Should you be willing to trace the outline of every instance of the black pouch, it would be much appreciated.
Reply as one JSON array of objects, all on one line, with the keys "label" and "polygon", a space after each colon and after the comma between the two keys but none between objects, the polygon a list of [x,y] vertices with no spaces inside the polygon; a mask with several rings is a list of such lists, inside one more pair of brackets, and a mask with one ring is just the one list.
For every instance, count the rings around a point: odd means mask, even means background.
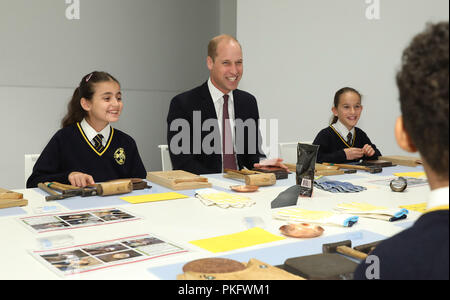
[{"label": "black pouch", "polygon": [[313,192],[314,182],[315,167],[319,145],[303,144],[299,143],[297,147],[297,154],[296,177],[296,184],[300,186],[300,196],[307,197],[311,197]]}]

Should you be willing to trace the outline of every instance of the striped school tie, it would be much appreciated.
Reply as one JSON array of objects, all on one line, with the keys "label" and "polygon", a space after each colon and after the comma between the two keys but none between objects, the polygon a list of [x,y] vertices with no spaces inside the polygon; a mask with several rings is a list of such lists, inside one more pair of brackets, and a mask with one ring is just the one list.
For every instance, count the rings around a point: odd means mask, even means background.
[{"label": "striped school tie", "polygon": [[94,147],[98,152],[102,152],[104,149],[103,142],[102,144],[103,136],[102,134],[99,134],[95,136],[93,140],[94,140]]},{"label": "striped school tie", "polygon": [[350,131],[347,136],[347,143],[350,144],[352,143],[352,134]]}]

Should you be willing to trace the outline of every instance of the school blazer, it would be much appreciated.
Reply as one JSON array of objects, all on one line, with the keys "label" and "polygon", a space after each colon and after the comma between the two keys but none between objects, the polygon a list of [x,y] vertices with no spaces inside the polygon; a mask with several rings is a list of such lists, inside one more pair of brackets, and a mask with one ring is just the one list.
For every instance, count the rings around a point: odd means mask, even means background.
[{"label": "school blazer", "polygon": [[[183,170],[197,174],[222,173],[222,142],[215,107],[206,82],[204,84],[174,97],[171,101],[167,119],[167,138],[171,160],[174,170]],[[266,157],[260,149],[261,139],[259,128],[259,113],[256,100],[254,96],[242,90],[233,91],[235,119],[235,125],[242,121],[245,125],[253,122],[254,126],[243,127],[244,129],[238,134],[235,126],[235,148],[237,155],[237,162],[240,169],[244,167],[252,169],[254,163],[258,163],[261,157]],[[184,129],[183,135],[181,127],[171,129],[172,121],[182,119],[185,125],[189,124],[189,132]],[[211,151],[201,146],[205,143],[210,148],[216,149],[211,153],[207,153]],[[194,112],[199,117],[194,125]],[[189,139],[181,139],[180,136],[189,136]],[[188,151],[180,151],[180,147]]]}]

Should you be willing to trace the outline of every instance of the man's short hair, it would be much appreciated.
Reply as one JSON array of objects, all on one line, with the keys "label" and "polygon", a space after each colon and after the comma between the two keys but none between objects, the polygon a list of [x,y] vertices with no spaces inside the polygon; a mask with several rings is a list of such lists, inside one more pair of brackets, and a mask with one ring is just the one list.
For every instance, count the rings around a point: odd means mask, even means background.
[{"label": "man's short hair", "polygon": [[225,40],[229,41],[233,41],[237,43],[242,48],[240,44],[233,36],[225,34],[214,37],[215,38],[211,39],[208,45],[208,56],[212,58],[213,62],[217,56],[217,48],[219,44],[219,43]]},{"label": "man's short hair", "polygon": [[403,54],[401,70],[397,74],[397,82],[401,107],[405,128],[423,158],[434,172],[447,179],[449,174],[449,22],[442,22],[435,24],[428,24],[425,31],[415,36],[411,43],[405,50]]}]

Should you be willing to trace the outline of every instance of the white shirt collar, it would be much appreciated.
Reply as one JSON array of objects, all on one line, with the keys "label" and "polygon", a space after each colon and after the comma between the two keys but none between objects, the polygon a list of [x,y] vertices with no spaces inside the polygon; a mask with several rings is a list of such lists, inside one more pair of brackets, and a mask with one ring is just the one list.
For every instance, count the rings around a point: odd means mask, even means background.
[{"label": "white shirt collar", "polygon": [[431,191],[428,201],[427,205],[427,209],[432,209],[436,207],[445,205],[449,205],[449,188],[447,185],[447,187],[436,189]]},{"label": "white shirt collar", "polygon": [[108,124],[102,131],[98,132],[90,126],[88,122],[84,119],[80,122],[81,127],[83,130],[87,138],[90,142],[93,142],[94,137],[98,134],[102,134],[103,135],[103,139],[102,141],[103,145],[106,145],[106,141],[108,140],[110,134],[111,128],[110,124]]},{"label": "white shirt collar", "polygon": [[338,120],[335,124],[332,124],[333,128],[335,128],[338,133],[346,140],[347,138],[348,133],[351,132],[353,137],[355,136],[355,129],[354,127],[349,131],[345,125],[343,124]]},{"label": "white shirt collar", "polygon": [[[215,87],[211,80],[211,78],[209,78],[208,81],[208,85],[209,91],[211,95],[212,99],[214,103],[217,103],[218,101],[223,101],[222,98],[223,100],[224,93]],[[231,91],[228,93],[229,97],[229,103],[232,104],[233,102],[233,91]],[[222,103],[224,102],[220,102]]]}]

